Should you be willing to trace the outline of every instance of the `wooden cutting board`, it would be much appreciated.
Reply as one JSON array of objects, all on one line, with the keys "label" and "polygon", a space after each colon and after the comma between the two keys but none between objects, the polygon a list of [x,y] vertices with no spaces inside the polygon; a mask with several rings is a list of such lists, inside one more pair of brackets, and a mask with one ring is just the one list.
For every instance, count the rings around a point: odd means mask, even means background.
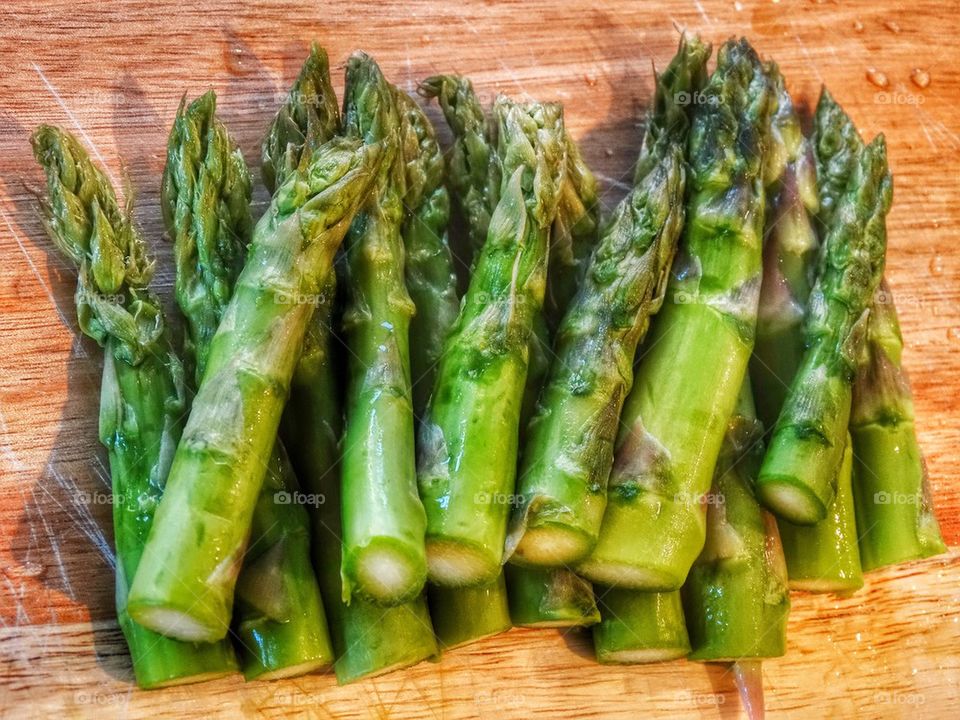
[{"label": "wooden cutting board", "polygon": [[919,430],[950,555],[872,575],[863,590],[851,598],[795,595],[786,657],[763,664],[769,709],[773,717],[956,717],[960,702],[960,483],[958,413],[960,389],[960,197],[960,77],[953,40],[960,34],[960,16],[941,2],[880,0],[856,6],[834,2],[667,0],[648,6],[629,2],[385,2],[369,8],[356,3],[170,3],[4,2],[0,15],[0,541],[0,717],[264,717],[434,718],[735,717],[742,711],[725,669],[683,662],[644,667],[602,668],[593,662],[588,635],[520,629],[449,654],[440,662],[341,688],[327,674],[274,683],[244,683],[239,678],[152,693],[134,690],[124,644],[113,618],[113,584],[108,475],[96,431],[101,352],[78,335],[73,302],[75,276],[54,253],[41,228],[30,189],[42,181],[29,149],[28,135],[40,122],[57,123],[80,136],[120,185],[136,197],[136,217],[160,260],[160,288],[170,297],[170,262],[157,204],[167,131],[181,96],[216,89],[222,116],[254,163],[263,131],[314,38],[328,47],[340,90],[344,60],[355,47],[374,54],[392,81],[410,91],[428,74],[453,70],[471,75],[486,102],[497,92],[563,101],[568,124],[603,183],[608,207],[623,195],[638,145],[637,123],[652,92],[652,63],[662,68],[673,54],[681,27],[717,44],[732,35],[746,34],[764,56],[778,60],[797,99],[812,105],[826,82],[868,138],[884,131],[897,184],[889,222],[888,276],[896,293],[916,399]]}]

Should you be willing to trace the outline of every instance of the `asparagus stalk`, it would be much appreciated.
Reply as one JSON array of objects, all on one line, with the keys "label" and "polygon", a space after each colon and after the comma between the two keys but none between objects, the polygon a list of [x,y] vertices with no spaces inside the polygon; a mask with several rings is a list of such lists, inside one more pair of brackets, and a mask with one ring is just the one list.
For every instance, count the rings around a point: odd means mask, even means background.
[{"label": "asparagus stalk", "polygon": [[859,363],[854,386],[850,427],[854,453],[853,496],[855,502],[860,554],[864,571],[896,563],[933,556],[947,551],[934,513],[925,463],[916,436],[912,395],[901,361],[903,344],[893,297],[884,280],[871,308],[865,347],[865,356]]},{"label": "asparagus stalk", "polygon": [[509,564],[504,567],[508,589],[510,617],[515,625],[525,627],[579,627],[592,625],[600,621],[600,615],[591,584],[567,568],[520,567]]},{"label": "asparagus stalk", "polygon": [[[858,361],[853,393],[850,426],[854,452],[853,489],[863,569],[870,570],[886,565],[939,554],[945,550],[932,506],[925,466],[916,436],[912,396],[907,379],[901,365],[902,341],[894,301],[885,280],[881,280],[880,291],[874,295],[862,354]],[[818,134],[818,178],[820,182],[821,218],[826,225],[832,221],[857,156],[862,152],[863,144],[852,122],[825,89],[818,104],[816,123]]]},{"label": "asparagus stalk", "polygon": [[521,402],[527,373],[530,338],[535,317],[540,311],[544,292],[548,236],[556,211],[558,188],[563,176],[564,159],[562,111],[556,104],[517,105],[501,97],[495,104],[504,181],[496,211],[454,329],[445,344],[429,409],[420,429],[418,476],[427,516],[427,548],[430,580],[443,586],[470,586],[492,582],[500,572],[510,493],[514,487]]},{"label": "asparagus stalk", "polygon": [[[334,667],[340,684],[378,674],[434,656],[438,652],[423,596],[396,607],[383,608],[356,595],[348,606],[342,600],[341,563],[341,528],[338,456],[342,424],[339,356],[333,351],[333,318],[336,295],[336,274],[329,273],[304,340],[303,350],[292,379],[290,399],[283,415],[282,433],[311,508],[313,535],[312,548],[337,659]],[[325,55],[314,49],[290,95],[290,99],[276,118],[263,148],[263,173],[266,183],[298,166],[305,146],[323,144],[337,132],[340,117],[331,84]]]},{"label": "asparagus stalk", "polygon": [[[162,208],[168,232],[174,240],[176,271],[176,298],[189,327],[184,355],[194,360],[196,384],[202,378],[212,340],[239,273],[252,230],[249,206],[251,182],[246,163],[215,114],[216,99],[212,90],[186,107],[182,102],[170,135],[162,191]],[[304,506],[289,501],[299,495],[299,486],[280,443],[272,453],[265,481],[253,513],[251,537],[237,585],[234,620],[245,678],[269,679],[299,675],[332,663],[333,655],[317,583],[311,565],[309,547],[309,520]],[[310,61],[327,60],[316,47]]]},{"label": "asparagus stalk", "polygon": [[491,583],[470,587],[444,587],[433,584],[428,585],[428,594],[430,613],[440,646],[447,651],[508,630],[512,627],[507,591],[504,577],[501,572]]},{"label": "asparagus stalk", "polygon": [[781,517],[796,524],[813,524],[825,518],[834,494],[837,472],[842,458],[850,412],[853,376],[869,312],[869,305],[882,277],[886,242],[885,217],[891,202],[892,182],[887,167],[885,142],[881,135],[859,154],[825,237],[818,277],[811,294],[805,325],[807,349],[776,424],[757,482],[759,500]]},{"label": "asparagus stalk", "polygon": [[169,639],[135,623],[128,613],[129,583],[136,572],[157,505],[164,490],[172,453],[181,431],[185,397],[182,365],[172,346],[171,336],[158,299],[147,289],[154,265],[146,258],[144,242],[131,223],[129,207],[122,210],[105,175],[92,164],[85,150],[72,136],[56,128],[42,125],[32,137],[33,152],[46,175],[48,197],[42,204],[46,229],[55,245],[79,270],[76,298],[80,330],[95,340],[105,350],[100,405],[99,438],[108,451],[112,483],[114,536],[116,547],[116,605],[119,624],[129,647],[137,684],[146,689],[214,679],[237,670],[233,650],[226,640],[208,644],[187,643]]},{"label": "asparagus stalk", "polygon": [[394,91],[371,58],[358,52],[348,61],[344,120],[349,133],[370,143],[387,140],[392,147],[378,183],[352,228],[346,242],[348,300],[342,323],[350,352],[350,374],[342,457],[343,591],[347,604],[355,592],[382,604],[397,604],[416,598],[423,590],[427,570],[424,543],[425,515],[417,492],[408,327],[416,310],[405,286],[403,241],[400,231],[404,216],[405,158],[396,148],[400,126]]},{"label": "asparagus stalk", "polygon": [[437,367],[444,342],[456,320],[459,309],[456,274],[446,232],[450,207],[449,192],[443,184],[444,162],[432,124],[417,104],[406,94],[395,90],[397,104],[401,114],[401,142],[406,170],[405,218],[402,233],[404,246],[406,287],[417,310],[410,324],[410,362],[413,381],[413,404],[415,417],[422,417],[432,391]]},{"label": "asparagus stalk", "polygon": [[685,230],[667,289],[668,300],[659,315],[638,366],[632,391],[625,402],[599,540],[590,557],[578,567],[581,573],[596,583],[660,592],[679,589],[705,541],[705,508],[700,499],[708,492],[729,417],[733,411],[752,348],[760,280],[764,200],[762,170],[763,135],[771,104],[770,81],[749,43],[729,41],[720,50],[717,67],[696,104],[687,150],[691,167]]},{"label": "asparagus stalk", "polygon": [[630,664],[668,661],[686,656],[691,650],[679,591],[661,593],[637,591],[619,588],[600,588],[598,592],[598,603],[602,620],[593,627],[593,638],[597,661],[602,664]]},{"label": "asparagus stalk", "polygon": [[267,213],[256,226],[247,260],[211,345],[204,376],[172,464],[169,480],[131,589],[129,607],[132,618],[153,630],[184,640],[216,640],[226,635],[237,574],[291,378],[316,297],[331,267],[333,257],[358,207],[363,203],[376,173],[383,147],[337,137],[324,145],[306,149],[296,170],[276,190]]},{"label": "asparagus stalk", "polygon": [[790,588],[815,592],[851,593],[863,586],[862,572],[857,542],[857,530],[852,489],[853,452],[849,434],[845,443],[840,466],[834,481],[835,492],[826,518],[812,526],[796,525],[782,519],[778,522],[786,560]]},{"label": "asparagus stalk", "polygon": [[765,427],[772,428],[784,403],[790,383],[797,372],[804,350],[803,322],[816,271],[816,258],[819,244],[811,218],[819,206],[812,146],[801,131],[797,115],[781,74],[773,72],[778,107],[771,119],[768,172],[775,176],[767,191],[766,240],[763,250],[763,272],[754,348],[750,363],[750,372],[758,417]]},{"label": "asparagus stalk", "polygon": [[692,649],[689,659],[704,661],[736,661],[753,658],[779,657],[785,653],[786,625],[790,604],[785,563],[775,519],[759,505],[754,495],[753,487],[763,454],[763,427],[756,418],[751,387],[748,379],[742,387],[736,409],[730,419],[707,501],[707,532],[705,545],[692,568],[681,592]]},{"label": "asparagus stalk", "polygon": [[[647,330],[650,316],[659,309],[670,266],[683,223],[684,176],[682,146],[687,126],[683,108],[662,99],[672,88],[658,87],[660,114],[654,114],[650,124],[660,128],[648,136],[657,147],[646,152],[658,158],[615,212],[593,256],[581,290],[572,303],[559,328],[555,348],[556,354],[536,417],[531,420],[519,472],[520,503],[512,518],[505,551],[513,563],[544,566],[572,565],[584,559],[596,544],[606,503],[606,481],[610,471],[621,409],[632,382],[632,367],[637,344]],[[708,49],[696,41],[682,44],[675,63],[706,63]]]}]

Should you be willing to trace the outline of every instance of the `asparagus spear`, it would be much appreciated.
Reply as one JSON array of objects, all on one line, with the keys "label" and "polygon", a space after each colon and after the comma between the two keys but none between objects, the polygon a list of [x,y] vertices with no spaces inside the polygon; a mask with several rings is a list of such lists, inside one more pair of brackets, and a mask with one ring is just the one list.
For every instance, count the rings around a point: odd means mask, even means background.
[{"label": "asparagus spear", "polygon": [[510,617],[515,625],[525,627],[577,627],[593,625],[601,620],[591,584],[567,568],[521,567],[509,564],[503,569],[507,579]]},{"label": "asparagus spear", "polygon": [[[342,600],[341,563],[341,531],[338,448],[342,427],[339,356],[334,352],[333,318],[336,295],[336,274],[330,271],[304,340],[303,351],[292,378],[290,399],[283,415],[282,433],[310,504],[313,533],[313,553],[337,658],[335,669],[340,684],[383,673],[436,655],[436,643],[423,596],[396,607],[383,608],[356,595],[348,606]],[[290,94],[290,99],[274,121],[263,149],[263,173],[266,183],[298,166],[305,146],[323,144],[331,139],[339,127],[339,114],[325,56],[315,48]]]},{"label": "asparagus spear", "polygon": [[[650,125],[658,128],[647,137],[656,147],[645,152],[656,159],[625,200],[618,207],[595,252],[580,290],[563,319],[555,343],[556,356],[536,415],[531,421],[519,471],[520,503],[512,518],[505,551],[514,563],[547,566],[570,565],[584,559],[596,543],[606,503],[606,482],[613,460],[613,446],[619,426],[620,411],[632,381],[632,367],[636,346],[662,301],[665,283],[683,223],[684,176],[682,146],[687,126],[683,109],[668,99],[673,89],[660,85]],[[709,50],[697,41],[682,44],[674,64],[705,63]]]},{"label": "asparagus spear", "polygon": [[844,447],[841,463],[834,480],[835,492],[825,519],[812,526],[796,525],[782,519],[778,522],[786,560],[790,588],[818,592],[850,593],[862,587],[863,581],[857,542],[857,530],[852,489],[853,450],[848,434]]},{"label": "asparagus spear", "polygon": [[757,487],[760,500],[780,516],[796,524],[813,524],[825,518],[833,497],[835,482],[843,453],[850,412],[853,375],[868,316],[868,307],[882,276],[886,243],[885,216],[891,202],[892,182],[887,168],[885,142],[881,135],[859,154],[824,240],[819,275],[812,291],[805,326],[807,349],[775,427],[759,476]]},{"label": "asparagus spear", "polygon": [[692,647],[690,659],[705,661],[736,661],[753,658],[779,657],[785,653],[786,625],[790,605],[785,562],[774,518],[761,508],[754,495],[753,486],[763,455],[763,425],[756,420],[751,386],[748,379],[741,389],[736,409],[730,418],[708,498],[706,544],[692,567],[681,593]]},{"label": "asparagus spear", "polygon": [[668,661],[686,656],[691,650],[679,591],[659,593],[637,591],[619,588],[601,588],[598,592],[598,602],[602,620],[593,627],[593,639],[597,661],[602,664],[629,664]]},{"label": "asparagus spear", "polygon": [[350,352],[350,371],[342,461],[343,591],[347,604],[355,592],[382,604],[398,604],[419,596],[426,580],[426,558],[424,544],[425,515],[417,492],[409,350],[409,325],[416,310],[405,286],[403,241],[400,232],[404,214],[405,158],[397,149],[400,122],[393,91],[372,59],[358,52],[349,60],[344,105],[345,125],[350,133],[372,143],[387,139],[392,147],[374,192],[356,220],[346,242],[348,300],[342,323]]},{"label": "asparagus spear", "polygon": [[764,130],[771,105],[770,82],[753,49],[745,40],[727,42],[719,52],[717,67],[696,103],[687,150],[691,167],[685,231],[667,290],[668,301],[659,315],[638,366],[632,390],[625,403],[600,537],[590,557],[578,569],[593,582],[659,592],[679,589],[705,541],[705,513],[701,498],[708,491],[728,420],[733,411],[752,348],[760,280],[763,211],[762,152]]},{"label": "asparagus spear", "polygon": [[406,167],[406,193],[404,200],[406,215],[402,231],[404,246],[406,287],[416,308],[410,327],[410,362],[413,381],[413,404],[415,417],[420,418],[426,409],[444,342],[456,320],[459,309],[457,283],[452,254],[447,241],[446,229],[449,217],[449,192],[443,184],[444,162],[432,124],[416,103],[404,93],[396,91],[396,101],[401,114],[401,141]]},{"label": "asparagus spear", "polygon": [[549,104],[518,105],[502,97],[495,104],[504,181],[496,211],[454,329],[445,344],[431,402],[420,430],[418,476],[427,516],[427,548],[430,579],[439,585],[466,586],[493,582],[500,569],[508,506],[505,500],[514,488],[521,401],[526,378],[530,338],[534,317],[540,312],[544,290],[548,236],[556,211],[558,187],[562,179],[564,159],[562,113],[560,106]]},{"label": "asparagus spear", "polygon": [[[932,506],[925,466],[916,436],[911,391],[901,366],[902,342],[894,301],[885,280],[881,280],[880,291],[874,295],[862,354],[858,361],[853,393],[850,425],[854,454],[853,490],[863,569],[868,570],[890,564],[939,554],[945,550]],[[824,88],[817,108],[818,160],[822,220],[826,225],[832,221],[857,156],[864,146],[850,119]]]},{"label": "asparagus spear", "polygon": [[500,573],[492,582],[472,587],[444,587],[433,584],[428,585],[428,596],[431,617],[440,646],[446,651],[509,630],[512,626],[504,575]]},{"label": "asparagus spear", "polygon": [[48,197],[43,203],[45,227],[56,246],[79,270],[76,298],[80,330],[98,342],[105,352],[101,391],[99,437],[108,452],[112,482],[114,536],[116,547],[116,603],[118,620],[130,650],[136,681],[141,688],[152,688],[207,680],[234,672],[237,666],[232,648],[226,640],[208,644],[185,643],[169,639],[135,623],[128,613],[129,582],[136,572],[157,505],[164,490],[172,453],[181,431],[185,399],[182,364],[173,349],[170,334],[159,301],[148,288],[154,265],[146,258],[144,242],[130,221],[130,207],[122,210],[105,175],[92,164],[84,148],[68,133],[53,127],[41,126],[32,137],[33,152],[46,175]]},{"label": "asparagus spear", "polygon": [[[217,100],[212,90],[186,107],[182,102],[170,135],[161,198],[167,229],[174,241],[176,269],[176,297],[189,329],[184,355],[194,359],[196,383],[202,378],[211,341],[233,289],[252,230],[249,206],[252,181],[242,155],[215,114]],[[309,547],[309,520],[304,506],[289,501],[299,495],[299,485],[279,442],[272,454],[265,481],[254,510],[251,531],[252,542],[247,549],[238,582],[234,621],[246,679],[269,679],[299,675],[332,663],[333,656],[317,583],[311,565]],[[310,59],[318,58],[322,52],[315,48]]]},{"label": "asparagus spear", "polygon": [[335,251],[377,173],[383,147],[337,137],[322,146],[307,148],[296,170],[276,190],[267,213],[256,226],[247,261],[211,345],[204,376],[172,464],[169,480],[131,589],[129,604],[131,616],[143,625],[170,636],[188,640],[215,640],[227,633],[236,577],[290,381],[316,297],[331,267]]},{"label": "asparagus spear", "polygon": [[854,387],[850,425],[854,454],[853,493],[855,504],[860,553],[864,571],[887,565],[936,555],[946,551],[934,511],[925,464],[916,436],[912,395],[901,362],[903,344],[892,294],[885,282],[881,282],[880,291],[871,308],[863,359],[859,362]]},{"label": "asparagus spear", "polygon": [[755,393],[757,415],[765,427],[772,428],[783,405],[790,383],[795,375],[804,351],[803,321],[816,270],[816,259],[819,243],[811,219],[819,204],[812,147],[801,131],[797,115],[781,74],[773,72],[778,107],[770,121],[768,173],[776,176],[767,191],[766,240],[763,251],[763,272],[754,348],[750,363],[750,374]]}]

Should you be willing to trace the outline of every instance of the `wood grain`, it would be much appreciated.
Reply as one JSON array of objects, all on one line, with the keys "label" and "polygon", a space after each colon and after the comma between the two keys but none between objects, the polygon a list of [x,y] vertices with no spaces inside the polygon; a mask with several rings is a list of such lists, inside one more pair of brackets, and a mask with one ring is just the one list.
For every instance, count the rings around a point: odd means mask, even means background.
[{"label": "wood grain", "polygon": [[[216,89],[221,114],[253,162],[263,130],[314,37],[328,47],[341,89],[343,60],[356,47],[372,53],[392,80],[409,91],[427,74],[444,71],[469,73],[486,100],[496,92],[563,101],[570,127],[603,182],[607,206],[620,197],[637,149],[637,122],[653,88],[651,62],[662,68],[675,48],[678,26],[716,43],[744,33],[766,57],[777,59],[797,99],[813,105],[822,82],[828,84],[868,137],[884,131],[896,180],[888,269],[906,339],[905,361],[915,388],[919,430],[950,555],[873,575],[853,598],[795,596],[787,657],[764,664],[769,706],[776,717],[908,717],[954,717],[960,707],[960,520],[957,408],[960,389],[960,263],[957,179],[960,175],[960,75],[950,39],[960,35],[960,16],[929,0],[864,3],[674,0],[657,3],[508,2],[248,3],[51,2],[7,2],[0,12],[0,480],[0,716],[504,718],[550,717],[733,717],[741,710],[724,670],[683,662],[644,668],[601,668],[593,663],[585,636],[517,630],[404,672],[338,689],[330,676],[245,685],[238,679],[150,693],[133,691],[125,649],[113,619],[112,561],[106,460],[96,438],[100,351],[78,337],[72,295],[76,280],[44,238],[29,188],[41,182],[27,143],[30,131],[41,122],[58,123],[81,136],[117,181],[136,196],[136,217],[160,258],[160,287],[169,296],[170,264],[157,203],[166,134],[180,97]],[[915,67],[930,73],[929,86],[920,88],[910,79]],[[878,87],[866,78],[869,67],[886,76],[888,87]]]}]

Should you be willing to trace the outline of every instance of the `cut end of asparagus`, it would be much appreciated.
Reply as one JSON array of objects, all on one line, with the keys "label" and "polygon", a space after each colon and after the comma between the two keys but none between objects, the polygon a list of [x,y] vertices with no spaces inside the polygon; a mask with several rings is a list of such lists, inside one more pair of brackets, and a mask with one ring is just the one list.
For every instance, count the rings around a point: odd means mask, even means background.
[{"label": "cut end of asparagus", "polygon": [[490,553],[481,548],[467,545],[455,540],[437,539],[427,539],[426,546],[429,581],[444,587],[467,587],[493,582],[500,572],[500,559],[491,557]]},{"label": "cut end of asparagus", "polygon": [[782,477],[762,477],[757,489],[761,503],[780,517],[798,525],[813,525],[825,518],[827,509],[819,499],[809,489],[794,478]]},{"label": "cut end of asparagus", "polygon": [[426,569],[407,552],[391,545],[371,544],[360,553],[355,561],[356,591],[376,602],[391,604],[397,604],[413,598],[420,593],[426,578]]},{"label": "cut end of asparagus", "polygon": [[576,572],[596,584],[619,588],[655,592],[669,592],[680,589],[685,578],[651,568],[615,562],[592,560],[577,565]]},{"label": "cut end of asparagus", "polygon": [[864,585],[862,576],[844,578],[789,578],[789,589],[817,593],[831,593],[843,595],[850,594],[860,589]]},{"label": "cut end of asparagus", "polygon": [[138,682],[141,688],[148,690],[160,689],[184,685],[202,683],[222,678],[233,674],[234,670],[219,670],[204,673],[174,678],[164,681],[147,685]]},{"label": "cut end of asparagus", "polygon": [[310,660],[290,666],[277,669],[253,676],[247,676],[246,680],[260,680],[267,681],[297,677],[318,671],[328,666],[328,662],[321,660]]},{"label": "cut end of asparagus", "polygon": [[573,565],[586,557],[593,548],[594,542],[586,535],[565,525],[549,523],[533,527],[528,525],[510,559],[514,563],[522,566],[527,565],[547,567],[556,567]]},{"label": "cut end of asparagus", "polygon": [[667,648],[651,648],[606,652],[597,656],[597,661],[601,664],[643,664],[669,661],[685,657],[689,653],[689,648],[683,647],[671,647]]},{"label": "cut end of asparagus", "polygon": [[129,609],[131,616],[138,623],[165,636],[188,642],[212,642],[222,639],[226,634],[227,628],[211,626],[203,623],[196,617],[184,611],[164,606],[149,606],[136,609],[132,605]]}]

